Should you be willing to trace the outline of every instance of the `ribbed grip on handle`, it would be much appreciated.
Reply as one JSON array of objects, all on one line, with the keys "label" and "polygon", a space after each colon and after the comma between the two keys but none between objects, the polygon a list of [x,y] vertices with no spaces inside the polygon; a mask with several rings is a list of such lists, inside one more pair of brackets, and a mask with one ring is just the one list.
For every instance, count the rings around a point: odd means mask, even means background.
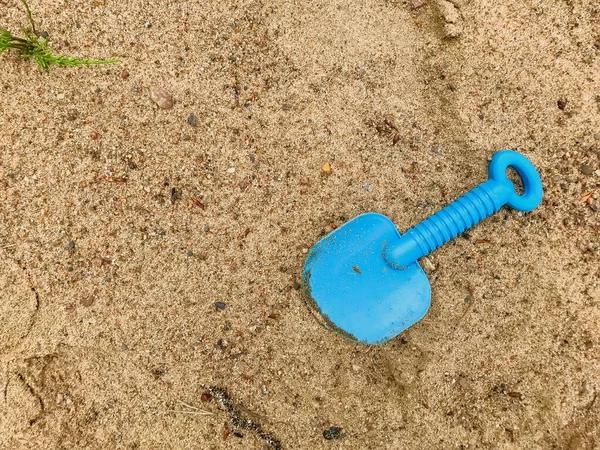
[{"label": "ribbed grip on handle", "polygon": [[426,255],[495,212],[505,203],[512,192],[512,184],[507,180],[506,185],[493,180],[488,180],[467,193],[425,220],[409,230],[401,237],[399,243],[385,252],[386,261],[394,268],[403,268],[421,257]]},{"label": "ribbed grip on handle", "polygon": [[487,194],[485,190],[478,186],[469,192],[413,228],[409,232],[417,242],[424,255],[429,253],[495,212],[499,209],[494,203],[493,199]]},{"label": "ribbed grip on handle", "polygon": [[[406,232],[397,242],[392,243],[384,249],[383,254],[386,263],[394,269],[403,269],[421,257],[426,255],[498,210],[505,204],[524,211],[528,211],[535,208],[540,203],[542,196],[542,186],[539,175],[531,163],[524,156],[512,151],[506,150],[495,154],[489,168],[490,179],[486,181],[427,219]],[[525,191],[522,197],[515,193],[513,184],[506,176],[506,169],[510,166],[514,167],[523,179]]]}]

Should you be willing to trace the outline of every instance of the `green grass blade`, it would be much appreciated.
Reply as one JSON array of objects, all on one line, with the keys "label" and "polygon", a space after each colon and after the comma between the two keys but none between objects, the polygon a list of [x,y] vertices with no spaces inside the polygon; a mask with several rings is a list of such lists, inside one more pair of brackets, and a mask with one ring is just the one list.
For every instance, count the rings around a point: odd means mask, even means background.
[{"label": "green grass blade", "polygon": [[33,33],[37,36],[36,28],[35,27],[35,23],[33,19],[31,11],[29,6],[25,0],[21,0],[26,10],[27,16],[30,23],[31,24]]},{"label": "green grass blade", "polygon": [[0,54],[7,50],[11,48],[11,42],[13,38],[10,32],[6,29],[0,28]]},{"label": "green grass blade", "polygon": [[12,35],[9,30],[0,27],[0,54],[7,50],[13,50],[19,54],[22,58],[34,60],[42,72],[48,70],[53,66],[64,67],[73,67],[108,64],[120,62],[120,59],[85,59],[73,57],[69,57],[65,55],[55,55],[49,46],[47,40],[39,37],[35,29],[35,25],[30,8],[25,0],[21,0],[26,10],[28,18],[32,28],[32,32],[25,31],[25,38],[18,38]]}]

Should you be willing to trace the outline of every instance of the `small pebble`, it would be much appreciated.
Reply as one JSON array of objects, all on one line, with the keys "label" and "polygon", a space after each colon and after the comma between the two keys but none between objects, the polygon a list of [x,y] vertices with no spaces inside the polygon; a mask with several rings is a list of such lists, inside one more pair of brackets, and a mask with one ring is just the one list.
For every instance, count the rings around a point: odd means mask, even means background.
[{"label": "small pebble", "polygon": [[197,125],[197,118],[194,114],[190,114],[187,120],[188,124],[193,127],[196,127]]},{"label": "small pebble", "polygon": [[157,104],[161,109],[171,109],[174,105],[174,101],[172,95],[167,91],[161,88],[155,88],[151,90],[150,95],[151,100]]},{"label": "small pebble", "polygon": [[330,175],[332,172],[332,170],[331,166],[329,162],[325,162],[322,167],[322,172],[326,175]]},{"label": "small pebble", "polygon": [[124,351],[128,350],[128,346],[124,344],[122,344],[121,349],[123,351]]},{"label": "small pebble", "polygon": [[144,24],[145,27],[147,28],[151,28],[152,26],[152,25],[150,21],[146,21]]},{"label": "small pebble", "polygon": [[99,256],[96,256],[93,260],[93,265],[97,267],[101,267],[108,263],[110,261],[108,261],[103,258]]},{"label": "small pebble", "polygon": [[468,304],[469,303],[471,302],[471,297],[472,296],[468,295],[464,298],[464,303]]},{"label": "small pebble", "polygon": [[415,9],[417,9],[425,5],[425,0],[411,0],[412,7]]},{"label": "small pebble", "polygon": [[74,250],[75,246],[75,242],[74,241],[70,241],[68,244],[68,247],[67,247],[69,251],[70,251]]},{"label": "small pebble", "polygon": [[226,304],[222,302],[215,302],[214,305],[218,310],[224,310],[226,308]]},{"label": "small pebble", "polygon": [[179,198],[179,193],[175,187],[174,186],[171,190],[170,200],[173,205]]},{"label": "small pebble", "polygon": [[126,71],[122,71],[121,76],[121,77],[123,80],[127,80],[129,77],[129,73]]},{"label": "small pebble", "polygon": [[190,257],[194,256],[193,250],[192,252],[191,250],[187,252],[187,256]]},{"label": "small pebble", "polygon": [[340,434],[342,429],[339,427],[332,427],[325,429],[323,432],[323,437],[328,440],[331,440],[339,437]]},{"label": "small pebble", "polygon": [[48,39],[49,35],[49,33],[45,31],[43,31],[40,33],[40,37],[43,39]]},{"label": "small pebble", "polygon": [[233,167],[227,169],[227,173],[233,174],[234,172],[235,174],[236,169]]},{"label": "small pebble", "polygon": [[364,190],[368,192],[371,192],[373,188],[373,185],[371,184],[364,184],[363,187]]},{"label": "small pebble", "polygon": [[87,296],[80,299],[80,304],[85,307],[89,307],[93,304],[94,300],[94,297],[90,295],[91,296]]},{"label": "small pebble", "polygon": [[423,267],[426,272],[431,272],[435,270],[436,269],[434,265],[429,258],[425,257],[424,256],[421,260]]},{"label": "small pebble", "polygon": [[594,47],[599,50],[600,50],[600,40],[599,40],[594,43]]},{"label": "small pebble", "polygon": [[584,164],[580,166],[580,172],[585,175],[591,175],[594,173],[594,169],[591,166]]},{"label": "small pebble", "polygon": [[564,110],[566,108],[567,104],[567,100],[566,98],[562,98],[558,100],[557,101],[557,106],[560,110]]},{"label": "small pebble", "polygon": [[297,281],[296,280],[293,284],[294,289],[296,290],[300,290],[301,286],[301,284]]},{"label": "small pebble", "polygon": [[210,227],[207,225],[205,225],[203,229],[205,233],[206,231],[207,233],[210,231]]},{"label": "small pebble", "polygon": [[73,121],[77,119],[78,115],[78,111],[75,109],[70,109],[67,113],[66,119],[69,121]]},{"label": "small pebble", "polygon": [[288,104],[283,104],[282,109],[288,111],[292,109],[292,105]]}]

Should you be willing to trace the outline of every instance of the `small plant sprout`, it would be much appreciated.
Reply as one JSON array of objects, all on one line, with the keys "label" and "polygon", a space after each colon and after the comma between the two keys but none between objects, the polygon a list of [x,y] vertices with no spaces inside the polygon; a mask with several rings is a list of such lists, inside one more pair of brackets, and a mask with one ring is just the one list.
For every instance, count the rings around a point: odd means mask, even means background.
[{"label": "small plant sprout", "polygon": [[30,8],[25,0],[21,0],[25,8],[29,22],[31,26],[31,31],[25,30],[22,38],[14,36],[8,29],[0,27],[0,55],[5,51],[13,50],[18,53],[22,58],[29,59],[33,59],[42,72],[48,70],[53,66],[64,67],[71,67],[95,65],[107,64],[119,62],[119,59],[107,59],[103,60],[91,59],[83,59],[61,55],[55,55],[49,46],[47,38],[37,32]]}]

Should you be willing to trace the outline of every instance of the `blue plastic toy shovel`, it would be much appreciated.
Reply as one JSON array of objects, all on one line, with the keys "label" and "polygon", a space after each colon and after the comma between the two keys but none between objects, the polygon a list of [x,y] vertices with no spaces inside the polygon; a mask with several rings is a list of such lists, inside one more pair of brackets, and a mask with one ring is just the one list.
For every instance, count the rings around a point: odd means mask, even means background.
[{"label": "blue plastic toy shovel", "polygon": [[[504,204],[521,211],[530,211],[538,206],[542,198],[542,184],[539,174],[529,160],[517,152],[505,150],[495,153],[489,165],[489,179],[427,219],[401,235],[390,219],[378,213],[368,213],[356,217],[320,240],[309,251],[303,272],[302,287],[307,302],[326,326],[347,338],[364,344],[380,344],[389,340],[421,319],[430,307],[431,289],[426,274],[416,261],[500,209]],[[519,196],[506,174],[507,167],[513,167],[522,179],[525,191]]]}]

